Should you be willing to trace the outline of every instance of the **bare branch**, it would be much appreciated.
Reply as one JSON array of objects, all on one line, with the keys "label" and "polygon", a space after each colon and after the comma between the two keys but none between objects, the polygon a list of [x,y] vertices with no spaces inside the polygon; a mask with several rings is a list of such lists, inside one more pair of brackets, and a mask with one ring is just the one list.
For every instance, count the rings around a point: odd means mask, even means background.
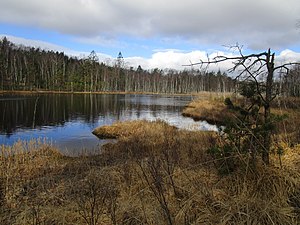
[{"label": "bare branch", "polygon": [[[263,121],[263,125],[267,125],[271,123],[271,102],[275,99],[278,94],[278,90],[275,90],[274,81],[275,70],[285,70],[287,75],[288,74],[290,67],[294,65],[300,65],[300,62],[292,62],[283,64],[275,67],[275,53],[270,50],[263,52],[254,54],[244,55],[242,51],[242,47],[237,44],[229,49],[235,49],[239,54],[239,56],[222,56],[218,55],[211,59],[208,58],[206,61],[201,60],[197,63],[193,63],[192,65],[206,65],[206,70],[209,65],[214,64],[222,63],[226,61],[231,61],[233,65],[228,71],[233,72],[237,71],[238,74],[235,79],[236,80],[243,77],[244,81],[249,80],[254,82],[255,86],[255,92],[259,97],[262,103],[264,108]],[[269,165],[269,154],[271,146],[271,133],[267,132],[263,137],[264,144],[263,145],[262,158],[265,163]],[[263,81],[259,81],[260,77],[263,77]]]},{"label": "bare branch", "polygon": [[274,68],[274,71],[282,68],[286,69],[288,71],[290,66],[299,65],[300,65],[300,62],[292,62],[290,63],[286,63],[281,65]]}]

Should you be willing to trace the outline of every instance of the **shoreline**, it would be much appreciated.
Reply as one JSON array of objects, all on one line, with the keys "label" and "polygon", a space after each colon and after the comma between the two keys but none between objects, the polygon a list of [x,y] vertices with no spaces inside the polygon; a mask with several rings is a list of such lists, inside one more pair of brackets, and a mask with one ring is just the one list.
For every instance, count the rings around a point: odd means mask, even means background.
[{"label": "shoreline", "polygon": [[[118,138],[117,140],[104,145],[97,155],[83,154],[73,157],[62,154],[58,149],[44,142],[33,140],[29,143],[19,142],[12,147],[2,146],[0,158],[0,210],[4,209],[0,218],[1,224],[30,224],[36,217],[43,224],[87,224],[84,215],[92,215],[91,204],[97,200],[96,211],[99,215],[99,223],[108,224],[134,223],[152,221],[156,224],[166,224],[165,206],[169,207],[169,216],[175,224],[186,224],[186,218],[190,218],[190,222],[195,224],[203,218],[210,224],[241,224],[245,223],[252,224],[299,224],[300,218],[298,214],[300,198],[298,194],[300,187],[300,145],[289,146],[286,142],[279,143],[284,152],[279,159],[277,154],[271,154],[272,166],[267,167],[258,159],[255,169],[248,167],[248,154],[235,158],[236,169],[228,173],[221,173],[221,160],[209,152],[220,142],[215,132],[191,131],[177,129],[162,121],[127,121],[97,128],[93,134],[102,137]],[[207,115],[221,107],[221,103],[200,99],[189,106],[191,110]],[[159,196],[163,196],[165,203],[161,206]],[[179,216],[183,211],[185,216]]]},{"label": "shoreline", "polygon": [[187,94],[175,93],[164,93],[146,92],[132,92],[114,91],[97,91],[93,92],[75,91],[60,91],[42,90],[33,90],[35,91],[23,90],[2,90],[1,89],[0,94],[43,94],[141,94],[150,95],[148,94],[155,95],[197,95],[198,93]]},{"label": "shoreline", "polygon": [[220,97],[226,95],[227,95],[231,93],[211,92],[206,91],[194,93],[166,93],[150,92],[146,92],[118,91],[97,91],[93,92],[75,91],[66,91],[46,90],[31,90],[33,91],[27,90],[0,90],[0,94],[25,94],[29,95],[34,94],[130,94],[151,95],[162,95],[183,96],[200,96],[210,98]]}]

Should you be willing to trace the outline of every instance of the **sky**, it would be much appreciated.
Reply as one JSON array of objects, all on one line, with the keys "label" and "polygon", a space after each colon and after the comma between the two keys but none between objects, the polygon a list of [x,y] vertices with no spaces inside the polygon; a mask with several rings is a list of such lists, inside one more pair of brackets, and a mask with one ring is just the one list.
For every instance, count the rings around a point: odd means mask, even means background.
[{"label": "sky", "polygon": [[[183,1],[175,0],[25,0],[0,0],[0,38],[5,36],[14,43],[43,48],[49,50],[62,51],[69,55],[81,57],[86,57],[93,49],[98,55],[101,62],[110,63],[122,52],[125,63],[128,67],[141,65],[143,69],[168,68],[182,70],[186,64],[196,63],[204,59],[217,55],[236,55],[227,47],[238,44],[242,47],[244,54],[255,53],[265,51],[269,48],[276,52],[277,58],[279,62],[300,61],[300,0],[187,0]],[[217,66],[222,70],[231,66],[227,64]]]}]

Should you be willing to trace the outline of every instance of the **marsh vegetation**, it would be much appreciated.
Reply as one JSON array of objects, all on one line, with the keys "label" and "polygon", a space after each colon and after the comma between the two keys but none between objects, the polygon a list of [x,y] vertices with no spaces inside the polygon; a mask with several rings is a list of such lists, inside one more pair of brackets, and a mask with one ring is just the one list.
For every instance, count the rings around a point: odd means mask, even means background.
[{"label": "marsh vegetation", "polygon": [[[214,132],[192,131],[178,129],[162,121],[135,121],[121,122],[94,130],[100,136],[117,138],[117,142],[105,144],[98,155],[84,155],[77,157],[69,157],[62,155],[59,151],[43,141],[19,142],[12,146],[1,146],[1,219],[3,224],[295,224],[299,223],[300,181],[300,153],[298,124],[300,115],[295,106],[295,100],[277,102],[276,112],[281,113],[292,112],[293,122],[286,120],[280,122],[278,131],[274,136],[274,146],[281,146],[282,152],[274,151],[271,155],[271,165],[267,166],[259,158],[255,168],[251,166],[249,154],[236,154],[231,156],[236,166],[227,176],[220,168],[224,159],[213,154],[208,150],[223,143],[218,134]],[[193,107],[196,111],[198,103],[194,102]],[[201,106],[206,103],[199,100]],[[215,98],[214,101],[222,101]]]}]

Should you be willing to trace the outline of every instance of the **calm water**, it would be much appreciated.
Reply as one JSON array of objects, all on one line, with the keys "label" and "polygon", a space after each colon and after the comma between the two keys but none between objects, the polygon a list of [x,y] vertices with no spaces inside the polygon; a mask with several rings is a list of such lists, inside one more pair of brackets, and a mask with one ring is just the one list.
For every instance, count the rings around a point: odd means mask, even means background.
[{"label": "calm water", "polygon": [[94,128],[104,125],[109,125],[118,120],[122,121],[126,120],[143,119],[152,120],[161,119],[166,121],[171,124],[183,129],[198,129],[207,130],[215,128],[204,122],[195,122],[191,119],[182,117],[181,112],[184,106],[193,99],[191,96],[176,96],[115,94],[111,95],[101,94],[43,94],[39,95],[0,95],[0,145],[11,145],[18,140],[29,140],[35,138],[45,138],[63,152],[67,154],[76,154],[85,150],[90,151],[97,150],[106,140],[100,140],[91,133]]}]

